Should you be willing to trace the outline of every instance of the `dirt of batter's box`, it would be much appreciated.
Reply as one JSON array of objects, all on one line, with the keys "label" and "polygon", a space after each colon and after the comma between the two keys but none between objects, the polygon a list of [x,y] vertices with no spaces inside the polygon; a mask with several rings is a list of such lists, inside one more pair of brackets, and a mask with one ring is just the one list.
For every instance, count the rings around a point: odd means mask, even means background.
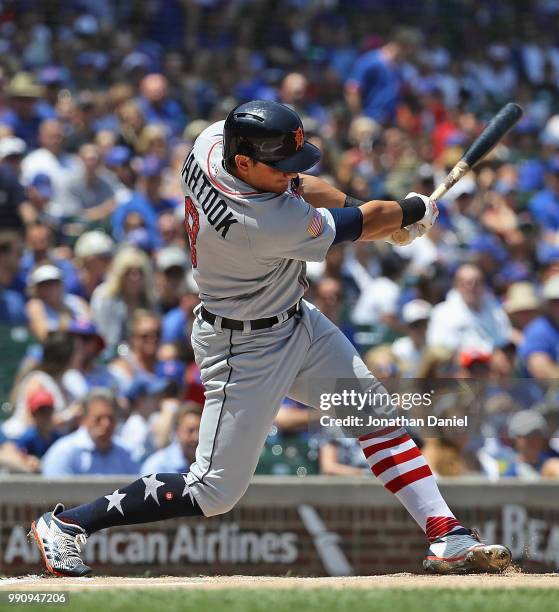
[{"label": "dirt of batter's box", "polygon": [[357,588],[370,589],[459,588],[463,589],[482,588],[559,588],[559,573],[541,574],[525,574],[514,568],[509,568],[505,573],[498,575],[484,574],[444,576],[422,575],[403,573],[389,575],[319,578],[252,576],[222,576],[131,578],[100,576],[85,578],[61,578],[35,575],[0,579],[0,590],[72,590],[139,588],[187,589],[266,588],[290,589],[299,588]]}]

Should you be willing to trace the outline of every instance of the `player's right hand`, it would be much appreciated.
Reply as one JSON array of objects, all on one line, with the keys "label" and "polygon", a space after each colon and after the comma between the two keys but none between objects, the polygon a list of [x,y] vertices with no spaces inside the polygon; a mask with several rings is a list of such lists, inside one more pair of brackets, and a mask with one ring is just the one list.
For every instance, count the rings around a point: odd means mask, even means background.
[{"label": "player's right hand", "polygon": [[431,228],[434,224],[437,218],[439,213],[438,208],[435,201],[430,200],[429,197],[415,192],[411,192],[407,194],[406,198],[418,197],[424,202],[426,210],[424,217],[417,222],[418,223],[427,229]]}]

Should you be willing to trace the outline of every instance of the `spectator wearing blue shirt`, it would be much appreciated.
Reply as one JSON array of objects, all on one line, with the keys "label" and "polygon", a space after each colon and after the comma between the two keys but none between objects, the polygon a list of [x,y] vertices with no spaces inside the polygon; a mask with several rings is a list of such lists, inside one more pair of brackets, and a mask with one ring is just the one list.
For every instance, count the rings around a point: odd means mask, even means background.
[{"label": "spectator wearing blue shirt", "polygon": [[140,463],[157,448],[156,437],[157,423],[160,417],[163,398],[168,384],[166,379],[157,376],[140,374],[135,376],[132,382],[126,390],[124,394],[128,400],[129,411],[130,415],[119,430],[119,434],[131,450],[133,458]]},{"label": "spectator wearing blue shirt", "polygon": [[519,156],[517,164],[518,170],[518,189],[522,192],[533,192],[542,188],[544,183],[545,165],[544,161],[540,157],[540,144],[538,140],[539,129],[537,123],[533,121],[530,117],[524,117],[515,127],[513,133],[515,140],[514,144]]},{"label": "spectator wearing blue shirt", "polygon": [[50,331],[65,330],[72,319],[82,319],[91,317],[89,304],[82,298],[65,292],[62,282],[62,272],[58,267],[48,264],[36,266],[28,278],[28,293],[30,298],[26,305],[25,309],[29,322],[29,327],[34,336],[41,341],[45,339]]},{"label": "spectator wearing blue shirt", "polygon": [[151,2],[147,10],[150,15],[147,26],[150,39],[154,40],[163,47],[170,49],[182,49],[186,35],[185,30],[186,19],[184,14],[186,10],[184,3],[179,0],[157,0]]},{"label": "spectator wearing blue shirt", "polygon": [[63,384],[66,391],[76,400],[80,400],[94,388],[103,387],[116,393],[119,389],[117,380],[99,359],[100,354],[106,347],[104,340],[98,332],[94,323],[88,319],[83,318],[71,321],[67,330],[74,340],[74,352],[71,367],[64,373]]},{"label": "spectator wearing blue shirt", "polygon": [[136,180],[136,174],[131,164],[132,154],[129,147],[118,145],[111,148],[105,155],[104,162],[108,172],[107,176],[113,183],[117,205],[125,203],[130,200]]},{"label": "spectator wearing blue shirt", "polygon": [[185,343],[190,346],[190,332],[191,324],[194,319],[193,313],[194,309],[200,302],[198,295],[199,292],[198,287],[192,276],[191,270],[186,276],[179,304],[178,306],[168,311],[162,318],[162,343]]},{"label": "spectator wearing blue shirt", "polygon": [[523,340],[518,352],[522,364],[529,376],[540,379],[553,379],[559,377],[559,275],[554,275],[547,280],[543,288],[543,295],[542,316],[536,318],[525,328]]},{"label": "spectator wearing blue shirt", "polygon": [[400,98],[401,78],[399,65],[414,53],[420,44],[420,34],[415,30],[408,28],[402,28],[396,32],[393,39],[379,49],[370,51],[361,56],[354,65],[351,75],[345,84],[345,91],[346,101],[353,115],[363,114],[383,124],[394,122],[397,108]]},{"label": "spectator wearing blue shirt", "polygon": [[542,190],[536,193],[529,203],[529,209],[538,224],[543,228],[544,232],[548,231],[555,233],[559,228],[559,157],[554,157],[548,164],[545,181],[547,186]]},{"label": "spectator wearing blue shirt", "polygon": [[62,435],[59,431],[55,429],[53,420],[55,401],[53,395],[44,388],[39,387],[27,396],[27,408],[33,422],[17,440],[16,443],[18,448],[30,456],[41,458],[47,451]]},{"label": "spectator wearing blue shirt", "polygon": [[345,19],[343,19],[332,28],[331,33],[331,45],[328,49],[329,64],[342,81],[350,71],[358,56],[358,53],[351,38],[352,34]]},{"label": "spectator wearing blue shirt", "polygon": [[39,126],[43,120],[55,118],[56,114],[51,107],[40,100],[43,94],[43,89],[29,72],[18,72],[11,80],[6,89],[6,93],[10,97],[11,109],[2,119],[2,123],[8,123],[16,136],[23,139],[29,147],[34,148],[38,147],[38,138]]},{"label": "spectator wearing blue shirt", "polygon": [[[6,323],[12,325],[25,325],[27,322],[27,317],[25,311],[25,300],[19,293],[10,289],[6,289],[0,286],[0,323]],[[0,243],[0,263],[2,258],[1,252],[2,246]]]},{"label": "spectator wearing blue shirt", "polygon": [[121,241],[125,238],[127,217],[132,213],[138,213],[142,219],[148,233],[158,244],[160,241],[158,226],[158,214],[167,210],[174,210],[176,204],[172,200],[161,197],[160,193],[163,169],[166,165],[160,159],[154,156],[148,156],[142,162],[139,173],[139,180],[130,200],[118,206],[112,216],[112,235],[116,241]]},{"label": "spectator wearing blue shirt", "polygon": [[288,439],[293,436],[302,439],[308,439],[312,428],[314,433],[320,414],[308,406],[290,398],[285,397],[274,420],[274,426],[271,433],[275,440]]},{"label": "spectator wearing blue shirt", "polygon": [[43,68],[39,73],[38,80],[40,85],[43,86],[43,99],[40,103],[40,112],[44,114],[52,117],[56,116],[56,107],[60,90],[69,86],[70,74],[68,70],[61,66],[51,65]]},{"label": "spectator wearing blue shirt", "polygon": [[57,477],[77,475],[94,475],[138,474],[139,466],[132,458],[130,450],[114,436],[117,420],[118,405],[115,396],[109,391],[102,388],[92,389],[83,402],[84,414],[81,427],[73,433],[63,437],[50,447],[43,459],[42,474],[48,477]]},{"label": "spectator wearing blue shirt", "polygon": [[177,411],[175,437],[172,443],[156,452],[145,460],[140,470],[142,474],[149,474],[161,472],[172,472],[183,473],[187,472],[190,466],[195,460],[196,450],[198,443],[201,414],[201,406],[193,402],[189,402],[180,406]]},{"label": "spectator wearing blue shirt", "polygon": [[50,177],[44,173],[37,173],[26,187],[26,200],[20,207],[20,212],[27,227],[37,224],[48,226],[52,231],[57,243],[64,241],[61,219],[52,215],[47,212],[49,204],[54,194],[54,189]]},{"label": "spectator wearing blue shirt", "polygon": [[558,455],[549,445],[550,432],[544,417],[536,409],[527,409],[518,412],[511,417],[509,424],[509,437],[513,442],[515,453],[509,461],[502,462],[500,475],[504,477],[520,477],[534,480],[542,476],[549,478],[557,478],[559,465]]},{"label": "spectator wearing blue shirt", "polygon": [[21,258],[19,274],[12,284],[11,288],[22,291],[28,284],[30,275],[39,263],[49,264],[58,268],[62,271],[62,280],[65,292],[71,294],[79,294],[81,290],[81,285],[77,269],[70,260],[56,256],[52,248],[53,242],[53,234],[51,229],[46,225],[41,225],[37,224],[28,228],[27,233],[27,249]]},{"label": "spectator wearing blue shirt", "polygon": [[186,120],[182,109],[179,103],[175,100],[169,97],[167,78],[163,75],[154,73],[148,75],[143,78],[140,84],[141,96],[138,100],[138,104],[144,116],[146,123],[161,123],[167,126],[170,135],[177,136],[181,134],[185,126]]},{"label": "spectator wearing blue shirt", "polygon": [[19,267],[22,247],[22,240],[19,232],[14,230],[4,230],[0,229],[0,324],[19,325],[23,325],[28,321],[25,312],[25,301],[21,294],[13,290],[6,288],[11,285]]}]

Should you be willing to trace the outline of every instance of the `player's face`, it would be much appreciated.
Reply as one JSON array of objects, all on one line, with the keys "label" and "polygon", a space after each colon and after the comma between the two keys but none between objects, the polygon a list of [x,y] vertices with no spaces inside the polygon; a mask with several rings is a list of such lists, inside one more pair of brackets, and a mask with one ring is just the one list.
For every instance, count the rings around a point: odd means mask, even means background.
[{"label": "player's face", "polygon": [[243,181],[261,191],[281,194],[287,190],[290,180],[296,177],[298,173],[288,173],[280,171],[265,164],[244,156],[237,156],[237,174]]}]

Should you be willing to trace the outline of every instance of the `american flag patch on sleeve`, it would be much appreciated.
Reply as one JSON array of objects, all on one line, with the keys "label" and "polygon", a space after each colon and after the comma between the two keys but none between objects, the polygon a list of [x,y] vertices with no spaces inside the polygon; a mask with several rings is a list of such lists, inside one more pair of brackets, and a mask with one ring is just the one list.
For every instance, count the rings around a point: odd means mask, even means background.
[{"label": "american flag patch on sleeve", "polygon": [[308,226],[307,231],[311,236],[316,237],[320,235],[323,229],[324,225],[324,220],[321,214],[317,211],[313,209],[313,213],[311,221]]}]

